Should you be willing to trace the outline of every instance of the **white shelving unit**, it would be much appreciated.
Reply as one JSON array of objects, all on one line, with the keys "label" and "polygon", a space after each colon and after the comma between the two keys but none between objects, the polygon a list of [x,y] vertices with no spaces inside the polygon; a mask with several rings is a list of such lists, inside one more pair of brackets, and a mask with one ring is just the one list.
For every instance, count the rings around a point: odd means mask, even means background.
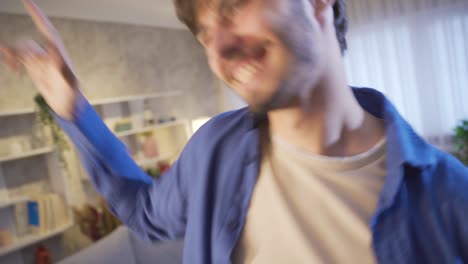
[{"label": "white shelving unit", "polygon": [[[152,168],[157,168],[158,164],[165,164],[170,163],[176,159],[182,150],[191,135],[191,122],[180,116],[174,116],[167,112],[165,107],[159,107],[153,108],[153,106],[159,106],[163,101],[170,102],[183,94],[180,90],[172,91],[158,92],[139,95],[123,96],[115,98],[102,99],[98,100],[90,100],[90,102],[109,128],[128,148],[137,164],[146,171]],[[90,184],[90,179],[82,165],[80,171],[80,176],[83,181],[83,187],[88,196],[88,203],[96,205],[98,194],[94,187],[94,185]],[[143,154],[142,147],[142,138],[151,132],[157,142],[158,150],[158,155],[147,157]],[[145,125],[144,119],[145,102],[155,117],[154,124],[149,125]],[[131,125],[128,130],[116,131],[116,124],[124,119],[130,120]],[[173,116],[175,120],[162,123],[157,123],[159,117],[167,118]]]},{"label": "white shelving unit", "polygon": [[22,197],[11,198],[4,201],[0,202],[0,209],[16,205],[16,204],[28,201],[29,198],[26,196]]},{"label": "white shelving unit", "polygon": [[43,147],[45,148],[41,148],[32,150],[22,153],[14,155],[9,155],[4,157],[0,157],[0,163],[5,162],[21,159],[32,157],[36,156],[50,153],[54,151],[55,149],[52,147]]},{"label": "white shelving unit", "polygon": [[[101,99],[90,100],[91,105],[96,106],[108,104],[112,104],[126,102],[141,100],[159,98],[165,98],[183,95],[181,91],[176,90],[176,91],[157,92],[153,93],[144,94],[138,95],[130,95],[126,96],[116,97]],[[14,116],[21,115],[34,114],[36,109],[32,108],[27,108],[15,109],[0,111],[0,117]]]},{"label": "white shelving unit", "polygon": [[65,225],[54,230],[49,230],[51,231],[41,234],[32,234],[19,239],[16,241],[11,245],[6,247],[0,248],[0,257],[11,253],[19,250],[30,245],[32,245],[36,243],[47,239],[60,234],[64,232],[73,226],[73,222],[70,222]]},{"label": "white shelving unit", "polygon": [[135,101],[142,100],[158,98],[166,98],[170,97],[179,96],[183,94],[179,91],[169,91],[165,92],[158,92],[146,94],[138,95],[132,95],[119,97],[102,99],[92,100],[90,100],[90,104],[94,106],[119,103]]},{"label": "white shelving unit", "polygon": [[[135,158],[135,162],[141,167],[144,167],[153,166],[159,162],[164,162],[172,159],[177,156],[174,154],[168,153],[170,154],[160,155],[156,157],[147,159],[145,158],[139,159]],[[89,177],[84,177],[83,180],[88,181],[90,180]]]},{"label": "white shelving unit", "polygon": [[[36,116],[34,108],[25,108],[16,110],[0,112],[0,123],[10,129],[4,130],[0,137],[4,154],[0,158],[0,231],[9,233],[11,240],[8,244],[0,246],[0,263],[23,263],[34,254],[34,245],[38,243],[56,236],[62,233],[73,225],[73,221],[68,188],[68,180],[61,164],[55,146],[33,146],[38,141],[32,140],[32,133]],[[61,207],[62,217],[52,216],[55,221],[65,222],[65,224],[37,233],[28,224],[27,202],[35,201],[38,196],[55,194]],[[21,148],[10,154],[5,154],[5,149],[8,143],[20,145],[29,140],[32,145]],[[25,209],[20,214],[17,208]],[[44,140],[43,145],[52,140]],[[23,223],[20,231],[18,224]]]},{"label": "white shelving unit", "polygon": [[176,155],[172,154],[165,154],[167,155],[162,155],[154,158],[146,159],[137,159],[136,162],[139,166],[143,167],[150,166],[162,161],[166,161],[173,158]]},{"label": "white shelving unit", "polygon": [[118,137],[125,137],[151,131],[157,129],[168,127],[179,126],[184,126],[188,123],[187,122],[186,120],[177,120],[175,121],[171,121],[164,123],[148,126],[140,128],[132,129],[127,131],[117,132],[114,134]]},{"label": "white shelving unit", "polygon": [[[150,106],[157,105],[161,103],[160,99],[167,100],[172,100],[172,98],[183,95],[181,91],[171,91],[169,92],[158,92],[149,94],[129,96],[99,100],[91,100],[90,102],[95,108],[111,131],[128,147],[137,164],[145,170],[157,167],[159,163],[169,163],[176,159],[182,150],[191,135],[191,122],[178,116],[172,121],[157,124],[157,118],[155,118],[155,124],[145,125],[144,119],[144,111],[150,109],[154,117],[171,117],[171,115],[159,109],[145,108],[145,103]],[[143,149],[144,137],[151,133],[155,140],[158,150],[158,155],[145,157]],[[131,124],[129,130],[115,131],[116,124],[125,119]],[[82,169],[82,179],[88,182],[89,178],[84,169]],[[87,184],[86,186],[94,187],[95,186]]]},{"label": "white shelving unit", "polygon": [[1,111],[0,113],[0,117],[4,117],[11,116],[19,115],[34,114],[34,108],[24,108],[22,109],[17,109],[5,111]]},{"label": "white shelving unit", "polygon": [[[12,237],[12,243],[7,246],[0,246],[0,264],[7,263],[24,263],[27,258],[25,254],[29,255],[34,254],[34,245],[41,242],[58,236],[73,226],[70,204],[70,187],[64,170],[59,161],[58,154],[55,147],[44,147],[25,151],[21,153],[7,154],[0,155],[0,231],[10,230]],[[95,108],[112,131],[114,131],[113,121],[125,118],[132,120],[132,129],[115,133],[128,147],[136,157],[136,163],[144,169],[156,166],[161,162],[167,163],[177,158],[191,135],[191,123],[187,120],[177,116],[175,121],[145,126],[144,122],[136,123],[136,118],[142,117],[143,104],[149,100],[155,100],[153,104],[158,105],[160,99],[167,100],[183,95],[181,91],[166,91],[137,95],[133,95],[94,100],[90,100],[90,104]],[[27,194],[23,196],[18,195],[17,187],[21,184],[10,186],[16,181],[38,181],[36,174],[45,174],[40,180],[45,182],[42,194],[55,193],[63,197],[68,209],[68,223],[57,228],[40,233],[21,233],[16,226],[16,209],[29,201],[31,196]],[[36,117],[35,108],[23,108],[4,111],[0,111],[0,123],[14,126],[15,120],[22,120],[21,124],[25,120],[32,120]],[[141,149],[143,133],[146,137],[150,132],[155,139],[158,147],[158,155],[146,157]],[[153,111],[156,116],[165,117],[172,116],[160,109]],[[87,189],[86,194],[90,194],[89,190],[94,189],[92,184],[83,184],[83,188]],[[3,136],[14,138],[18,135],[12,135],[0,134],[0,144]],[[81,172],[80,179],[90,179]],[[17,173],[25,171],[26,175],[17,175]],[[13,124],[5,124],[9,122]]]}]

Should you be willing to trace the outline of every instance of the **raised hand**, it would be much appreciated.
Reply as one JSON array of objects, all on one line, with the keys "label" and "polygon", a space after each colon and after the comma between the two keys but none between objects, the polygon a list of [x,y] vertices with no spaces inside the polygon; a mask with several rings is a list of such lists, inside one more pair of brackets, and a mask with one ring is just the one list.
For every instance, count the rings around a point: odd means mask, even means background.
[{"label": "raised hand", "polygon": [[75,106],[79,83],[73,71],[70,59],[56,30],[37,5],[30,0],[23,0],[23,3],[34,23],[45,40],[42,46],[31,39],[15,47],[11,47],[0,44],[0,52],[3,56],[3,60],[5,64],[15,71],[25,70],[42,96],[53,110],[61,117],[69,120],[73,118],[73,111]]}]

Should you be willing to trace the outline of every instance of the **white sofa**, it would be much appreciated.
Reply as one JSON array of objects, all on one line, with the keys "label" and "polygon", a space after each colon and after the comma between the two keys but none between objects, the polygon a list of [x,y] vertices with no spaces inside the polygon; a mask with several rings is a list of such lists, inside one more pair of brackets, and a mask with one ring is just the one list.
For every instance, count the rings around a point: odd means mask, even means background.
[{"label": "white sofa", "polygon": [[107,263],[116,264],[143,264],[147,263],[164,264],[178,264],[182,263],[182,259],[183,241],[178,241],[158,242],[151,244],[142,241],[137,238],[130,232],[128,228],[121,226],[114,231],[109,235],[95,243],[91,246],[79,252],[60,261],[59,264],[103,264]]}]

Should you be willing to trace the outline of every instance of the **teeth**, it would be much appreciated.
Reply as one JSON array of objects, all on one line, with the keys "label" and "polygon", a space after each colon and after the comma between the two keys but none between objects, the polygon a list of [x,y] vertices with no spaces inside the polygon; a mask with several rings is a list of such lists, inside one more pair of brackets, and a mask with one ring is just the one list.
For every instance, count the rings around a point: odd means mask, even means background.
[{"label": "teeth", "polygon": [[234,74],[234,77],[238,82],[245,83],[249,82],[254,76],[257,71],[256,67],[252,66],[254,65],[247,64],[249,65],[244,65],[239,68]]}]

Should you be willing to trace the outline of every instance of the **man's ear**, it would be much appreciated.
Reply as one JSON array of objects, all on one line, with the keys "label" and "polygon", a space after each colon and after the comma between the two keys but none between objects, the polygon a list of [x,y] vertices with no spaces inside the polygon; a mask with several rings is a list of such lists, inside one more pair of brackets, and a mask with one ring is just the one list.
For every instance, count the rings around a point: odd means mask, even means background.
[{"label": "man's ear", "polygon": [[318,12],[322,11],[328,8],[333,6],[335,2],[335,0],[311,0],[312,3],[315,7]]},{"label": "man's ear", "polygon": [[333,10],[333,6],[336,0],[311,0],[311,1],[315,8],[315,15],[318,21],[322,26],[324,25],[327,18],[327,13]]}]

